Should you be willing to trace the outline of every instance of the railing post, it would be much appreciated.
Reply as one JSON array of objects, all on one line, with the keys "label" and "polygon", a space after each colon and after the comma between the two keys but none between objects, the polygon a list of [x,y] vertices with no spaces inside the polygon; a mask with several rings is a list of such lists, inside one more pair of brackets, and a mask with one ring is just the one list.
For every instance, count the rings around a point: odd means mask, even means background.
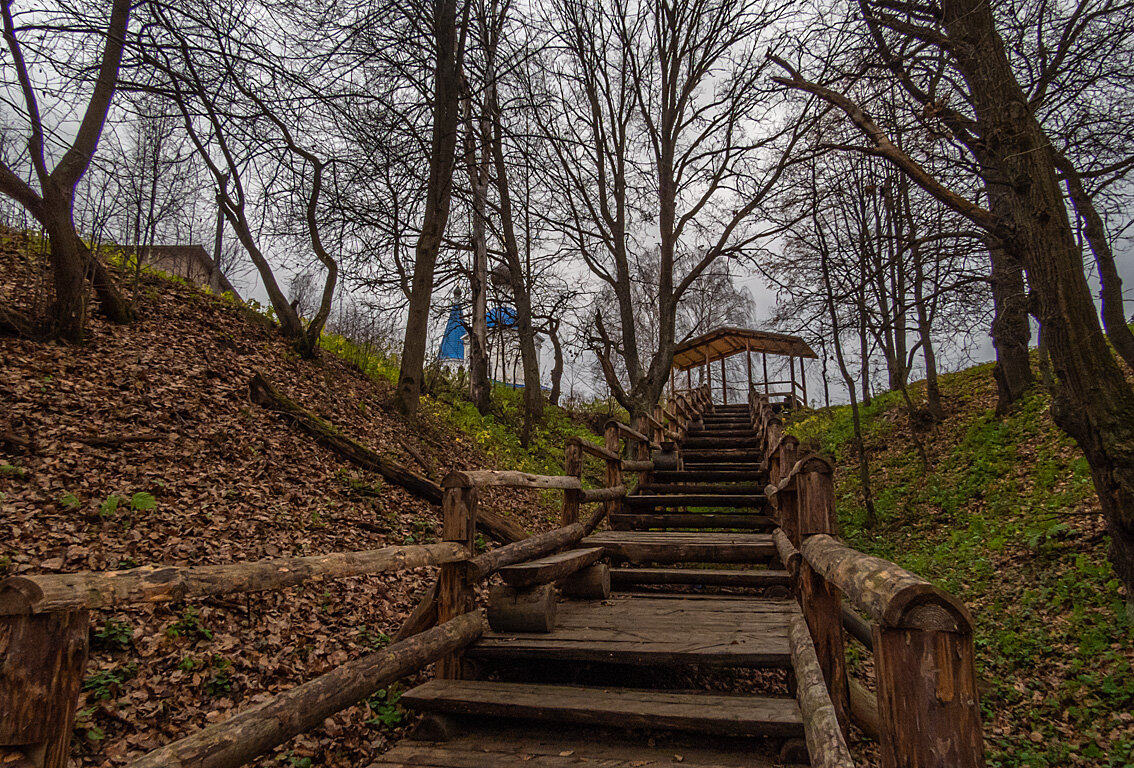
[{"label": "railing post", "polygon": [[[793,545],[798,548],[801,544],[800,536],[799,509],[797,487],[799,483],[789,483],[776,497],[780,515],[779,524]],[[784,436],[780,439],[778,448],[770,458],[770,482],[776,484],[790,473],[796,462],[798,451],[798,440],[792,436]]]},{"label": "railing post", "polygon": [[[623,484],[621,462],[620,458],[608,459],[606,461],[605,477],[604,478],[606,487],[616,487]],[[606,450],[615,456],[620,457],[620,442],[618,426],[614,423],[608,423],[605,428],[604,435],[604,446]],[[607,521],[612,520],[611,516],[622,513],[623,499],[621,497],[604,502]]]},{"label": "railing post", "polygon": [[[635,459],[639,461],[650,461],[650,446],[645,442],[638,440],[636,442]],[[645,414],[640,414],[635,421],[635,427],[639,433],[648,437],[650,433],[650,424]],[[644,485],[650,482],[650,473],[647,469],[639,472],[638,479],[640,484]]]},{"label": "railing post", "polygon": [[30,763],[38,768],[65,768],[69,759],[71,738],[79,693],[86,664],[90,623],[88,610],[75,610],[50,613],[0,616],[0,745],[21,748]]},{"label": "railing post", "polygon": [[[850,722],[850,703],[839,595],[839,591],[811,566],[804,557],[799,572],[799,588],[802,607],[838,720],[845,734]],[[801,543],[810,536],[818,534],[835,534],[836,528],[832,466],[823,459],[813,458],[804,462],[795,480],[798,529],[797,536]]]},{"label": "railing post", "polygon": [[[564,474],[578,478],[581,477],[583,462],[583,452],[580,438],[569,438],[566,442],[564,452]],[[568,525],[578,522],[581,491],[573,490],[564,490],[561,518],[561,525]]]},{"label": "railing post", "polygon": [[[451,472],[442,480],[443,492],[442,506],[443,518],[442,540],[463,544],[472,556],[475,552],[475,534],[479,491],[462,472]],[[467,561],[441,564],[439,573],[437,597],[438,601],[438,625],[448,621],[473,609],[474,594],[473,589],[467,578]],[[455,653],[439,660],[436,667],[436,678],[458,679],[462,676],[461,653]]]},{"label": "railing post", "polygon": [[879,712],[882,729],[880,749],[882,768],[981,768],[985,765],[974,661],[972,625],[963,625],[957,631],[935,628],[930,621],[923,621],[920,628],[874,626],[874,652]]}]

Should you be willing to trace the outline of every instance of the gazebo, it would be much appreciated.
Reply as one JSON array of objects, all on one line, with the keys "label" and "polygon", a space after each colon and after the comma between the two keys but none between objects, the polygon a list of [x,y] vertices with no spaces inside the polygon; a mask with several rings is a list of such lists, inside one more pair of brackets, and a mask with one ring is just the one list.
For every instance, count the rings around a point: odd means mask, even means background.
[{"label": "gazebo", "polygon": [[[692,372],[694,368],[703,368],[705,380],[712,390],[712,363],[720,360],[720,381],[723,404],[728,404],[728,384],[725,360],[739,354],[746,355],[747,380],[749,389],[762,385],[765,397],[785,397],[791,407],[807,403],[807,390],[803,359],[817,359],[817,355],[805,341],[798,336],[731,327],[722,327],[683,342],[676,347],[671,368],[671,388],[675,386],[676,372],[686,371],[687,385],[692,388]],[[768,355],[787,357],[789,374],[786,380],[769,380]],[[756,382],[753,377],[753,352],[761,355],[762,380]],[[773,388],[787,385],[787,391]],[[796,366],[799,359],[799,374],[797,379]]]}]

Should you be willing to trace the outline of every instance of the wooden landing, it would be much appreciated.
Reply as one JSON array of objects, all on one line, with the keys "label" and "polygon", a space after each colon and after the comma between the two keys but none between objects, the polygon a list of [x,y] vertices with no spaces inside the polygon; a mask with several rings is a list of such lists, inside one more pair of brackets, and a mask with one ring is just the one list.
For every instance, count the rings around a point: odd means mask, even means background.
[{"label": "wooden landing", "polygon": [[569,601],[559,604],[556,628],[548,634],[505,634],[489,632],[467,650],[469,657],[564,660],[646,666],[653,665],[684,664],[718,667],[787,667],[790,663],[788,628],[791,617],[799,612],[796,601],[759,598],[720,599],[716,596],[684,595],[676,596],[615,596],[603,601]]}]

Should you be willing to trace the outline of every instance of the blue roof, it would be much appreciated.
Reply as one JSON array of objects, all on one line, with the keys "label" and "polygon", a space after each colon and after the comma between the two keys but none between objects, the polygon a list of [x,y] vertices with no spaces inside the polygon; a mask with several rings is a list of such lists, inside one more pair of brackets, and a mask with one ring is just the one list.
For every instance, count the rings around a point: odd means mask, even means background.
[{"label": "blue roof", "polygon": [[464,346],[463,337],[465,333],[465,328],[461,315],[460,305],[455,303],[451,307],[444,335],[441,344],[439,359],[444,360],[464,360]]},{"label": "blue roof", "polygon": [[489,309],[486,316],[488,329],[495,328],[499,326],[506,328],[514,328],[517,324],[517,316],[514,308],[506,306],[500,306],[500,307]]}]

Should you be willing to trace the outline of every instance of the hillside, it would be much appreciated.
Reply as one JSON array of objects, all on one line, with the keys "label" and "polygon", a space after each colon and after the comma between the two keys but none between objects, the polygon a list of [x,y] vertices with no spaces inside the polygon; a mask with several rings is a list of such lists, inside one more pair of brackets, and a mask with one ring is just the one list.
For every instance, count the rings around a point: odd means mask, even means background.
[{"label": "hillside", "polygon": [[[437,479],[452,468],[505,466],[547,471],[560,465],[565,435],[586,432],[555,408],[529,451],[521,451],[513,427],[516,405],[511,393],[497,393],[497,417],[482,417],[441,380],[423,403],[423,421],[413,430],[392,414],[388,366],[379,357],[355,357],[373,376],[329,351],[317,361],[301,361],[256,311],[158,275],[144,275],[134,294],[138,320],[130,326],[113,326],[93,315],[89,343],[74,347],[0,337],[0,575],[122,569],[144,564],[215,564],[271,557],[379,548],[384,545],[432,541],[439,531],[439,510],[320,447],[280,417],[249,403],[248,381],[260,371],[286,394],[381,454]],[[426,569],[401,574],[339,581],[278,592],[92,614],[93,646],[73,744],[73,757],[83,766],[115,765],[386,643],[434,576]],[[356,765],[397,737],[404,722],[394,689],[342,713],[260,761],[261,766]],[[29,307],[43,285],[39,250],[11,232],[0,240],[0,303]],[[482,497],[482,504],[533,531],[548,527],[559,509],[532,492],[502,491]],[[331,345],[350,351],[342,338]]]},{"label": "hillside", "polygon": [[[947,417],[939,427],[919,433],[929,461],[923,468],[898,392],[877,397],[863,412],[879,525],[865,529],[849,406],[802,414],[788,429],[806,444],[836,457],[841,535],[859,549],[891,560],[934,581],[963,599],[974,612],[989,766],[1134,766],[1134,628],[1125,620],[1123,597],[1106,557],[1107,539],[1085,459],[1050,420],[1048,395],[1038,390],[1002,418],[994,416],[995,388],[989,364],[941,377]],[[914,397],[924,397],[924,382],[914,386]]]}]

